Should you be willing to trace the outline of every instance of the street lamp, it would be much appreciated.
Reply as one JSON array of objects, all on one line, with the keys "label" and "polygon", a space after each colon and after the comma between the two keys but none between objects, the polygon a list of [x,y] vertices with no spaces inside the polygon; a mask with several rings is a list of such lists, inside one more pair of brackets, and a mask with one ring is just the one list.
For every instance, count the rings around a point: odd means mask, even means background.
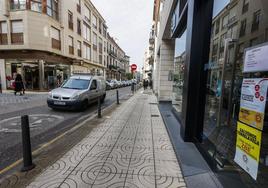
[{"label": "street lamp", "polygon": [[[235,43],[239,41],[237,39],[227,38],[226,38],[224,42],[224,60],[222,69],[221,82],[220,88],[221,88],[220,98],[219,103],[219,107],[217,121],[217,126],[218,128],[221,124],[221,120],[222,120],[221,116],[222,114],[223,98],[224,90],[225,86],[224,81],[226,69],[226,65],[228,60],[228,54],[229,48],[228,50],[229,45]],[[232,74],[234,75],[235,67],[235,62],[234,62],[232,70]],[[229,92],[232,92],[233,83],[231,83],[231,91]],[[229,98],[229,105],[231,105],[230,102],[230,95]],[[228,122],[230,121],[230,117],[228,117]],[[232,75],[232,79],[234,79],[233,77]],[[232,98],[232,95],[231,96]],[[228,108],[229,110],[229,107]]]}]

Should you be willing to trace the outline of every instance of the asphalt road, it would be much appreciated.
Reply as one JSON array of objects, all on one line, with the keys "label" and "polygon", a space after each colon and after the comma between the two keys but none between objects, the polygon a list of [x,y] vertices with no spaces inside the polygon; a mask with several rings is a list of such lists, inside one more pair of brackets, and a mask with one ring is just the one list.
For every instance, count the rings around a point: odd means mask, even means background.
[{"label": "asphalt road", "polygon": [[[30,119],[31,138],[32,146],[32,151],[40,147],[40,146],[56,137],[62,133],[76,126],[78,123],[95,114],[97,110],[97,104],[91,104],[89,108],[85,112],[62,111],[56,111],[51,109],[47,107],[45,98],[41,97],[40,101],[32,101],[32,103],[36,102],[38,105],[33,105],[24,109],[20,107],[24,104],[17,104],[19,110],[14,110],[3,113],[5,106],[3,105],[1,106],[0,119],[0,171],[17,160],[22,158],[21,131],[20,117],[23,115],[29,115]],[[108,107],[116,101],[116,90],[107,91],[105,102],[102,104],[102,108]],[[131,95],[131,91],[130,87],[119,88],[119,93],[120,99],[127,98]]]}]

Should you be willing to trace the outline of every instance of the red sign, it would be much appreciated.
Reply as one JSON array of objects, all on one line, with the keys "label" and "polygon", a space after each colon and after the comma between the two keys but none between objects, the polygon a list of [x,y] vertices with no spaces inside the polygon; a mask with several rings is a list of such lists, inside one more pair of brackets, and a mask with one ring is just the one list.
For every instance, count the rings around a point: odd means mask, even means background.
[{"label": "red sign", "polygon": [[132,64],[131,66],[131,70],[134,71],[137,69],[137,65],[136,64]]}]

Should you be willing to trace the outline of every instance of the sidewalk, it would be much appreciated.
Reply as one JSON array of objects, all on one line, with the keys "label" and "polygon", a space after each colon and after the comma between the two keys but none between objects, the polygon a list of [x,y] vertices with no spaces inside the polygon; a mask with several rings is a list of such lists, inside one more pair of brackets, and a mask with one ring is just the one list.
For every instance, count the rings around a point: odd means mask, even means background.
[{"label": "sidewalk", "polygon": [[155,96],[149,90],[144,94],[140,92],[124,103],[111,114],[110,118],[99,125],[85,138],[68,152],[59,160],[42,173],[28,186],[29,188],[50,187],[69,187],[73,188],[102,187],[161,187],[186,187],[181,171],[163,121],[159,112]]}]

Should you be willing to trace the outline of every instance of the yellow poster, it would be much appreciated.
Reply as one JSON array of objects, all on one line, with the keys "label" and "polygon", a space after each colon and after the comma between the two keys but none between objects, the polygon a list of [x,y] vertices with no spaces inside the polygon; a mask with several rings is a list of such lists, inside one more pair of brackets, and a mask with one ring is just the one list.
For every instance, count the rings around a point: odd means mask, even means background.
[{"label": "yellow poster", "polygon": [[262,135],[261,131],[260,131],[245,124],[238,122],[237,125],[237,133],[236,148],[236,152],[234,161],[242,168],[246,171],[256,180],[257,178],[259,159],[260,155],[261,141],[261,135]]},{"label": "yellow poster", "polygon": [[257,112],[252,110],[247,110],[249,109],[243,108],[241,106],[239,114],[239,120],[242,122],[252,126],[252,127],[256,127],[257,129],[261,130],[263,129],[264,117],[264,113]]}]

